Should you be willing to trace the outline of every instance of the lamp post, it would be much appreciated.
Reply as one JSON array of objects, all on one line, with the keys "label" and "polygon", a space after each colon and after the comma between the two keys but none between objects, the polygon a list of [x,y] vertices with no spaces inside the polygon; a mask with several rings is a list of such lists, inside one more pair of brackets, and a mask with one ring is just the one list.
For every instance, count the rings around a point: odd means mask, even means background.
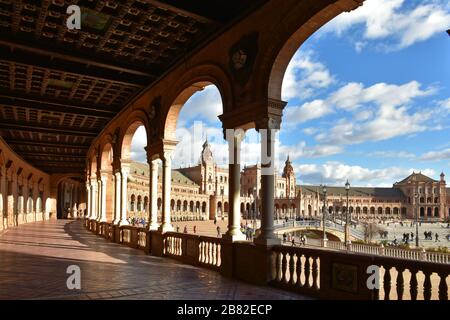
[{"label": "lamp post", "polygon": [[253,219],[253,229],[256,229],[257,209],[258,211],[257,200],[258,194],[257,189],[258,188],[254,187],[254,202]]},{"label": "lamp post", "polygon": [[349,219],[350,215],[349,214],[349,196],[350,184],[348,180],[347,181],[345,185],[346,193],[346,216],[345,235],[345,243],[348,244],[350,243],[350,238]]},{"label": "lamp post", "polygon": [[416,222],[416,242],[415,240],[416,248],[420,247],[419,246],[419,237],[418,224],[419,226],[418,219],[418,214],[419,216],[418,209],[418,202],[419,194],[417,193],[416,192],[414,196],[415,202],[415,206],[414,206]]},{"label": "lamp post", "polygon": [[323,245],[325,248],[327,240],[326,233],[326,216],[327,192],[326,185],[323,185],[322,189],[324,196],[324,202],[322,218],[323,230]]}]

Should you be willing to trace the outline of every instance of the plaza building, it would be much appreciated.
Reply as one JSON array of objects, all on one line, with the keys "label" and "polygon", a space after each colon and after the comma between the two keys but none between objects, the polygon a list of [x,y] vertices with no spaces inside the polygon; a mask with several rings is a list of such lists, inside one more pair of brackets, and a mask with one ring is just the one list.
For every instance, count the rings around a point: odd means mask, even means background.
[{"label": "plaza building", "polygon": [[[445,221],[450,216],[450,189],[446,187],[445,176],[443,172],[440,176],[440,180],[435,180],[420,173],[413,173],[400,182],[395,182],[391,188],[363,187],[351,187],[348,192],[348,209],[351,217],[357,220],[369,220],[392,219],[398,220],[407,219],[415,219],[417,213],[419,219],[425,221]],[[306,217],[321,216],[324,203],[324,195],[321,186],[298,186],[298,198],[301,215]],[[327,194],[327,207],[330,219],[347,214],[347,191],[344,187],[326,186]]]},{"label": "plaza building", "polygon": [[[414,219],[417,213],[422,221],[443,221],[450,216],[450,189],[446,188],[445,176],[442,172],[439,182],[420,173],[413,173],[400,182],[395,182],[391,188],[379,187],[350,187],[348,194],[348,210],[354,220]],[[172,221],[220,219],[228,216],[229,208],[228,180],[229,176],[228,168],[219,167],[215,162],[211,145],[205,140],[198,165],[176,169],[172,169],[172,177],[170,209],[172,213]],[[276,172],[274,183],[274,207],[275,219],[321,218],[325,199],[322,185],[297,185],[295,172],[288,155],[281,175]],[[132,162],[128,185],[128,208],[130,217],[148,218],[149,206],[149,168],[147,164]],[[258,201],[261,197],[261,165],[244,166],[240,174],[241,191],[240,202],[240,212],[242,217],[248,219],[259,218],[261,207]],[[347,206],[347,191],[345,187],[327,186],[327,199],[328,219],[334,220],[346,214]],[[158,196],[157,200],[158,220],[162,219],[162,171],[158,170]]]},{"label": "plaza building", "polygon": [[[228,185],[229,175],[228,168],[217,166],[210,143],[206,140],[203,145],[198,164],[194,166],[172,169],[171,176],[171,197],[170,206],[172,221],[199,220],[208,220],[227,218],[229,211],[229,199]],[[130,174],[128,178],[128,205],[129,217],[148,218],[149,208],[149,180],[150,174],[148,165],[136,162],[130,162]],[[260,198],[261,182],[261,165],[245,166],[240,177],[241,184],[240,211],[244,218],[258,218],[262,207],[258,203],[257,194]],[[274,188],[277,200],[295,198],[295,175],[291,164],[288,158],[282,175],[276,175]],[[157,201],[158,221],[162,219],[162,170],[158,170],[158,196]],[[289,213],[296,214],[296,205],[293,201]],[[254,210],[256,205],[260,210]],[[107,219],[111,218],[107,213]]]}]

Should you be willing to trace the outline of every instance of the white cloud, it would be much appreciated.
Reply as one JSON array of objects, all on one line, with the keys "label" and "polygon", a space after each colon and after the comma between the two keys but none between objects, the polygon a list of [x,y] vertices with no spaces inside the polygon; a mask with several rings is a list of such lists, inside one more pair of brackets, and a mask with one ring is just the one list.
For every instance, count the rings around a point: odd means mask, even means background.
[{"label": "white cloud", "polygon": [[218,116],[223,113],[223,107],[220,93],[216,86],[210,85],[203,90],[194,94],[185,104],[180,112],[178,126],[182,127],[187,122],[194,119],[199,120],[203,120],[212,123],[219,122]]},{"label": "white cloud", "polygon": [[[363,40],[387,40],[385,44],[389,50],[396,50],[408,47],[418,42],[427,40],[439,32],[444,32],[450,26],[450,15],[448,1],[429,0],[423,1],[413,8],[407,6],[412,4],[404,0],[366,0],[361,7],[351,12],[341,14],[324,27],[324,32],[335,32],[336,34],[341,35],[356,25],[364,24],[364,29]],[[363,44],[362,40],[357,40],[355,46],[355,50],[362,50]]]},{"label": "white cloud", "polygon": [[408,159],[410,160],[416,158],[415,154],[409,152],[401,151],[375,151],[368,154],[367,155],[371,157],[381,158],[385,158],[404,159]]},{"label": "white cloud", "polygon": [[[302,183],[311,184],[323,183],[329,185],[337,185],[343,186],[348,179],[352,186],[383,186],[390,187],[396,182],[408,176],[414,171],[418,172],[420,170],[397,167],[392,167],[380,169],[371,169],[359,166],[353,166],[338,162],[327,162],[321,165],[313,164],[304,164],[296,166],[296,171]],[[426,169],[420,171],[426,175],[432,177],[437,173],[431,169]]]},{"label": "white cloud", "polygon": [[305,122],[316,119],[321,118],[333,112],[333,109],[331,105],[326,103],[326,101],[322,100],[316,100],[309,102],[305,103],[301,106],[288,107],[284,110],[283,115],[284,120],[281,124],[289,128]]},{"label": "white cloud", "polygon": [[288,66],[283,80],[282,91],[282,100],[289,100],[295,98],[300,98],[305,99],[311,97],[320,89],[325,89],[335,82],[335,79],[325,65],[315,60],[314,53],[311,51],[303,51],[299,50],[293,57]]},{"label": "white cloud", "polygon": [[450,148],[441,150],[437,151],[434,151],[426,153],[419,158],[420,160],[425,161],[436,161],[449,160],[450,158]]},{"label": "white cloud", "polygon": [[147,139],[146,132],[144,126],[140,126],[136,131],[134,135],[131,143],[131,147],[130,158],[134,161],[145,163],[147,162],[147,158],[146,153],[144,148],[147,146]]}]

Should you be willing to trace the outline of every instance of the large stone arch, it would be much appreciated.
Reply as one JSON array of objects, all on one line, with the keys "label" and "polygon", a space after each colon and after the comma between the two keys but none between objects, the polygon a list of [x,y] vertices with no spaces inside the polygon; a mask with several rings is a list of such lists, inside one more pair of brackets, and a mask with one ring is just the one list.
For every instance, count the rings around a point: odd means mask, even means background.
[{"label": "large stone arch", "polygon": [[265,49],[261,61],[256,64],[263,67],[260,70],[259,75],[255,78],[258,83],[258,88],[265,93],[268,98],[272,99],[281,100],[282,85],[284,76],[288,65],[295,53],[308,38],[325,24],[343,12],[354,10],[362,4],[364,0],[325,0],[323,1],[297,1],[290,5],[286,5],[286,11],[282,19],[270,34],[271,36],[265,39],[263,46]]},{"label": "large stone arch", "polygon": [[142,109],[137,109],[129,114],[120,131],[120,135],[118,143],[117,153],[117,157],[123,160],[130,160],[131,154],[131,143],[133,138],[136,131],[140,126],[144,126],[146,132],[147,140],[147,144],[149,144],[149,121],[148,114]]},{"label": "large stone arch", "polygon": [[167,103],[163,116],[162,114],[164,127],[161,135],[164,139],[171,140],[175,140],[175,132],[179,113],[188,99],[198,92],[203,90],[206,86],[213,85],[217,88],[220,93],[223,107],[223,113],[233,110],[233,95],[231,82],[227,74],[223,69],[216,65],[210,64],[203,64],[195,67],[184,73],[182,77],[174,84],[169,92],[165,95],[164,99]]}]

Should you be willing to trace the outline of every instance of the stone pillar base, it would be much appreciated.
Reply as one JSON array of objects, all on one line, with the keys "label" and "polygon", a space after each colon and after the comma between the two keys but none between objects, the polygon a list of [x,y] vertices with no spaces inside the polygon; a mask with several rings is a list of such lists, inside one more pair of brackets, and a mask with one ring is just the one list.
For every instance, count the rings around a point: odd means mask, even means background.
[{"label": "stone pillar base", "polygon": [[327,247],[328,239],[322,239],[321,242],[321,246],[325,248]]},{"label": "stone pillar base", "polygon": [[245,241],[246,239],[245,235],[241,233],[241,234],[232,235],[228,234],[226,234],[222,235],[222,239],[226,240],[227,241],[235,242],[240,241]]},{"label": "stone pillar base", "polygon": [[281,245],[281,239],[275,238],[265,238],[259,237],[254,239],[254,243],[257,245],[264,246],[268,246]]},{"label": "stone pillar base", "polygon": [[149,225],[148,230],[155,231],[157,231],[159,229],[159,225],[157,223],[153,223]]},{"label": "stone pillar base", "polygon": [[158,231],[162,233],[171,232],[175,231],[174,230],[173,225],[172,225],[169,223],[164,223],[159,227]]}]

